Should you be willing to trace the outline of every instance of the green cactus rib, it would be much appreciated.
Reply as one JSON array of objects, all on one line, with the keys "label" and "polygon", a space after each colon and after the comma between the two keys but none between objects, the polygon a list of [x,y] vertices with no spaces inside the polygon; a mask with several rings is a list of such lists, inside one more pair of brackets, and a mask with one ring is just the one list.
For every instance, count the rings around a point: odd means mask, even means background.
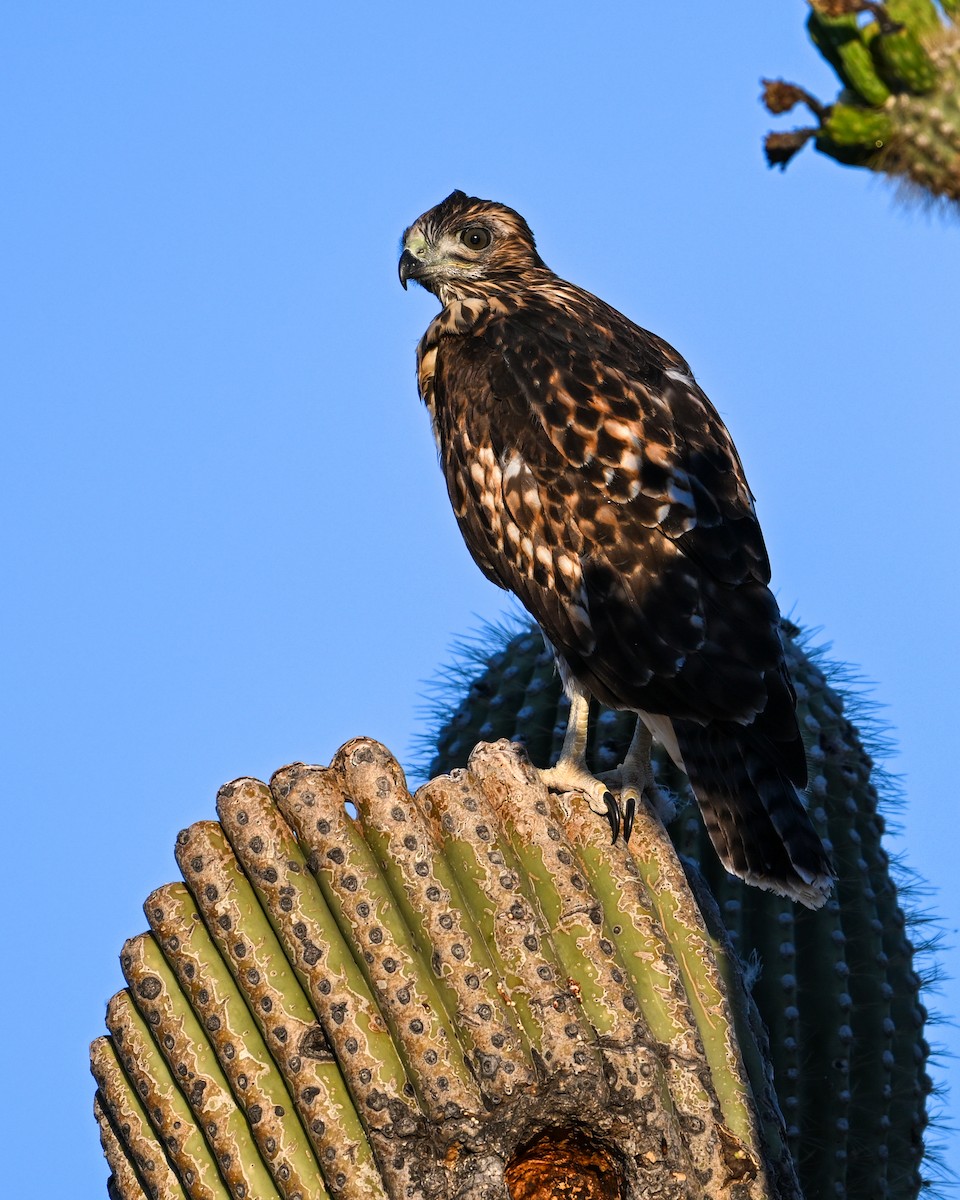
[{"label": "green cactus rib", "polygon": [[168,885],[153,892],[144,907],[158,944],[197,1016],[242,1111],[255,1130],[257,1143],[281,1195],[309,1200],[325,1200],[332,1193],[320,1183],[320,1164],[297,1114],[287,1083],[297,1079],[289,1069],[283,1073],[274,1063],[260,1028],[205,928],[188,889],[182,885]]},{"label": "green cactus rib", "polygon": [[725,989],[701,913],[694,902],[673,847],[658,821],[651,820],[645,823],[631,849],[626,878],[639,882],[651,900],[653,915],[664,932],[676,961],[686,1000],[693,1015],[711,1072],[725,1124],[745,1141],[757,1118],[743,1064],[738,1051],[731,1012],[726,1001]]},{"label": "green cactus rib", "polygon": [[446,1008],[458,1028],[474,1073],[483,1080],[487,1093],[504,1099],[535,1078],[530,1049],[497,986],[496,968],[460,892],[456,876],[441,851],[435,831],[408,791],[400,764],[384,748],[361,739],[343,746],[334,763],[343,773],[345,791],[356,806],[363,824],[364,836],[418,945],[432,947],[431,967],[446,995]]},{"label": "green cactus rib", "polygon": [[[680,851],[698,862],[739,955],[759,962],[752,994],[768,1028],[776,1088],[806,1193],[867,1197],[882,1188],[890,1199],[915,1197],[920,1186],[925,1098],[930,1086],[925,1067],[928,1050],[922,1034],[925,1015],[897,891],[881,841],[883,830],[872,764],[845,712],[843,700],[788,628],[784,644],[798,694],[798,711],[810,761],[810,810],[815,824],[835,850],[840,875],[837,894],[820,913],[800,912],[780,898],[746,886],[721,870],[694,805],[685,805],[669,830]],[[629,741],[631,721],[602,711],[593,722],[590,749],[597,770],[615,766]],[[518,727],[535,734],[541,747],[563,709],[559,681],[555,676],[518,715]],[[496,662],[453,715],[462,722],[466,705],[476,709],[483,696],[497,693],[497,672],[516,655],[542,659],[541,647],[523,631],[505,648],[496,648]],[[616,886],[616,880],[602,877],[616,862],[608,846],[584,864],[604,899]],[[687,785],[663,755],[655,763],[659,784],[685,797]],[[441,727],[430,774],[458,767],[458,758],[447,757],[449,737]],[[482,724],[482,713],[472,712],[470,723]]]},{"label": "green cactus rib", "polygon": [[342,933],[354,949],[356,960],[375,995],[426,1113],[434,1117],[479,1111],[482,1106],[476,1083],[465,1061],[465,1051],[447,1014],[443,993],[404,920],[368,845],[344,808],[345,798],[336,771],[294,763],[275,774],[270,785],[278,807],[308,852],[308,864]]},{"label": "green cactus rib", "polygon": [[202,1130],[232,1197],[256,1196],[260,1200],[281,1200],[263,1156],[261,1125],[237,1108],[228,1082],[199,1021],[179,987],[152,934],[142,934],[128,940],[121,954],[121,964],[130,992],[190,1106],[197,1126]]},{"label": "green cactus rib", "polygon": [[[257,1020],[271,1053],[284,1069],[333,1195],[378,1196],[381,1185],[363,1128],[374,1142],[392,1129],[384,1113],[409,1106],[412,1091],[393,1042],[349,950],[309,874],[289,828],[278,836],[276,825],[283,825],[270,805],[268,788],[256,781],[240,780],[220,790],[218,803],[226,831],[245,860],[246,875],[217,823],[198,822],[178,838],[178,858],[206,925]],[[388,1162],[380,1170],[392,1180],[393,1176]]]},{"label": "green cactus rib", "polygon": [[795,1121],[799,1077],[799,1009],[797,989],[796,934],[796,906],[781,897],[770,896],[762,906],[755,906],[740,898],[728,899],[726,913],[736,912],[737,945],[748,945],[761,966],[752,984],[752,996],[765,1017],[770,1044],[776,1048],[777,1078],[780,1088],[780,1102],[783,1109],[791,1144],[796,1152],[798,1132]]},{"label": "green cactus rib", "polygon": [[[107,1037],[99,1037],[90,1046],[91,1070],[98,1085],[97,1102],[98,1116],[105,1153],[114,1175],[118,1177],[118,1189],[125,1200],[131,1197],[147,1196],[152,1200],[186,1200],[183,1190],[134,1087],[124,1072],[112,1040]],[[140,1191],[135,1190],[126,1167],[127,1163],[134,1170]]]},{"label": "green cactus rib", "polygon": [[[189,1200],[234,1200],[219,1173],[214,1156],[193,1116],[187,1101],[127,991],[115,995],[108,1004],[106,1022],[117,1056],[130,1083],[140,1097],[167,1155]],[[165,1200],[170,1193],[160,1192]]]},{"label": "green cactus rib", "polygon": [[[876,1127],[868,1131],[883,1149],[887,1149],[883,1126],[884,1106],[876,1099],[889,1092],[889,1071],[885,1060],[889,1041],[888,1005],[876,996],[875,974],[884,967],[881,926],[871,889],[860,826],[864,822],[859,805],[856,812],[831,810],[828,828],[837,874],[837,903],[844,920],[837,920],[831,936],[838,951],[843,946],[843,960],[838,957],[833,969],[846,973],[845,1007],[840,1026],[844,1044],[837,1048],[839,1061],[845,1064],[847,1094],[855,1077],[858,1091],[873,1098],[869,1120]],[[822,773],[813,776],[811,791],[815,798],[846,795],[851,785],[849,756],[856,750],[843,740],[838,728],[840,713],[832,695],[818,690],[808,697],[808,728],[816,731],[818,744],[824,751]],[[846,1165],[850,1191],[861,1190],[868,1180],[857,1178],[866,1172],[870,1180],[882,1177],[886,1159],[869,1165],[853,1154]],[[841,1147],[846,1145],[846,1127],[859,1125],[851,1100],[845,1114],[833,1115],[834,1122],[847,1122],[839,1131]]]},{"label": "green cactus rib", "polygon": [[[724,1145],[718,1131],[722,1124],[747,1146],[756,1135],[757,1115],[744,1075],[728,1012],[722,1002],[711,1015],[711,1028],[700,1028],[689,1016],[712,965],[714,952],[700,944],[697,977],[686,991],[678,961],[703,929],[683,929],[682,951],[651,915],[659,900],[646,888],[633,887],[632,861],[621,846],[611,847],[604,824],[581,805],[560,814],[558,801],[545,792],[526,761],[504,747],[479,746],[468,763],[502,822],[528,896],[538,907],[564,973],[576,983],[575,995],[604,1046],[629,1047],[634,1013],[647,1031],[639,1071],[655,1080],[660,1073],[652,1065],[659,1062],[665,1077],[658,1083],[688,1130],[688,1148],[696,1169],[709,1174],[723,1169]],[[657,839],[661,825],[654,815],[643,811],[636,826],[637,845]],[[600,905],[591,908],[584,895],[588,878]],[[697,1125],[696,1114],[713,1111],[717,1119]],[[710,1052],[722,1041],[726,1052],[722,1064]],[[707,1087],[700,1045],[712,1067]],[[725,1021],[729,1024],[719,1039],[712,1037]],[[740,1092],[731,1104],[730,1091]]]},{"label": "green cactus rib", "polygon": [[122,1200],[143,1200],[148,1195],[140,1181],[132,1160],[128,1155],[120,1135],[114,1128],[98,1094],[94,1100],[93,1112],[100,1131],[101,1146],[111,1171],[111,1175],[108,1181],[108,1194]]},{"label": "green cactus rib", "polygon": [[696,862],[689,859],[680,860],[695,901],[702,915],[712,949],[724,983],[751,1092],[762,1126],[762,1140],[782,1176],[789,1180],[789,1187],[781,1185],[781,1190],[800,1189],[793,1158],[789,1150],[783,1116],[774,1085],[769,1049],[769,1037],[752,994],[748,988],[740,962],[717,905]]},{"label": "green cactus rib", "polygon": [[[887,854],[881,844],[883,821],[877,811],[878,795],[872,780],[873,764],[865,752],[839,698],[813,664],[808,664],[802,699],[817,737],[807,750],[812,764],[811,794],[830,799],[830,830],[841,865],[838,881],[850,983],[842,995],[845,1005],[844,1023],[853,1031],[850,1082],[855,1085],[849,1112],[849,1139],[852,1146],[866,1140],[877,1148],[877,1165],[871,1169],[863,1156],[851,1155],[851,1187],[860,1186],[860,1174],[865,1168],[872,1179],[886,1172],[890,1194],[915,1193],[921,1185],[922,1134],[925,1122],[924,1100],[930,1085],[924,1068],[928,1049],[921,1035],[925,1014],[919,1004],[919,980],[912,967],[913,949],[908,940]],[[870,1096],[870,1104],[857,1101]]]}]

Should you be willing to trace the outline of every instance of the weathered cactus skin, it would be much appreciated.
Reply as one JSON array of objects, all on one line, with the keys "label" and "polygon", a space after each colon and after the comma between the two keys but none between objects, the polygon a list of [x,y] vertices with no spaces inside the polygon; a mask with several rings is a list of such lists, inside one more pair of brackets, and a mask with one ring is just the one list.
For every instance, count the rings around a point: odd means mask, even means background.
[{"label": "weathered cactus skin", "polygon": [[813,140],[818,150],[844,164],[862,167],[888,175],[912,192],[949,203],[960,203],[960,33],[955,2],[935,6],[932,0],[889,0],[885,5],[856,0],[813,0],[807,25],[812,41],[837,74],[843,89],[831,106],[820,102],[798,87],[777,81],[764,81],[764,100],[770,112],[780,114],[804,102],[816,116],[819,125],[768,135],[765,146],[769,164],[784,167],[808,140]]},{"label": "weathered cactus skin", "polygon": [[801,1200],[786,1131],[771,1084],[762,1027],[717,912],[693,866],[684,867],[656,814],[639,812],[630,847],[610,845],[609,831],[577,796],[556,797],[545,790],[521,747],[502,741],[475,746],[465,767],[440,776],[411,795],[397,761],[378,743],[358,738],[342,748],[329,768],[293,763],[266,784],[242,778],[220,790],[217,821],[200,821],[178,837],[177,857],[186,882],[161,886],[145,902],[151,930],[127,941],[120,958],[129,985],[108,1006],[108,1037],[95,1040],[90,1059],[98,1085],[96,1111],[116,1196],[170,1200],[323,1200],[544,1197],[554,1195],[556,1180],[582,1170],[583,1196]]},{"label": "weathered cactus skin", "polygon": [[[786,657],[797,686],[799,715],[810,764],[809,803],[814,822],[831,849],[839,876],[835,894],[821,912],[810,912],[728,876],[717,859],[682,775],[661,752],[655,757],[659,779],[684,799],[669,832],[681,854],[698,862],[730,936],[742,956],[759,967],[751,991],[768,1029],[775,1082],[805,1196],[915,1197],[920,1189],[926,1097],[930,1089],[919,978],[887,853],[881,845],[885,822],[880,812],[874,765],[844,710],[844,702],[819,665],[803,649],[794,626],[785,626]],[[505,638],[482,667],[473,654],[475,674],[460,704],[440,714],[430,774],[459,765],[476,739],[510,735],[525,744],[535,765],[546,765],[558,751],[568,708],[552,660],[536,630]],[[592,761],[598,771],[616,766],[630,739],[633,717],[603,709],[596,716],[591,738]]]}]

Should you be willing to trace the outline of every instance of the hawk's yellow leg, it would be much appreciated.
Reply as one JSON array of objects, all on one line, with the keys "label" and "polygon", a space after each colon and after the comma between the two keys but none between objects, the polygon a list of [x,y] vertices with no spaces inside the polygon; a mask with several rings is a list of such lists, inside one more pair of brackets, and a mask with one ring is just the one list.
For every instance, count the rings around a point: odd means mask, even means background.
[{"label": "hawk's yellow leg", "polygon": [[610,786],[618,790],[621,811],[625,813],[630,801],[638,802],[643,795],[665,823],[674,816],[674,804],[661,791],[657,784],[651,758],[653,735],[643,719],[639,715],[631,742],[620,766],[614,770],[602,773],[599,778]]},{"label": "hawk's yellow leg", "polygon": [[[591,809],[609,820],[614,842],[618,838],[622,819],[625,840],[629,839],[639,798],[645,795],[663,818],[669,814],[671,806],[657,788],[651,761],[652,735],[643,720],[638,716],[635,731],[620,767],[595,777],[587,768],[586,761],[590,700],[584,693],[577,690],[572,693],[570,712],[561,750],[556,766],[538,771],[547,788],[560,792],[574,790],[583,792]],[[619,800],[615,799],[611,787],[619,793]]]}]

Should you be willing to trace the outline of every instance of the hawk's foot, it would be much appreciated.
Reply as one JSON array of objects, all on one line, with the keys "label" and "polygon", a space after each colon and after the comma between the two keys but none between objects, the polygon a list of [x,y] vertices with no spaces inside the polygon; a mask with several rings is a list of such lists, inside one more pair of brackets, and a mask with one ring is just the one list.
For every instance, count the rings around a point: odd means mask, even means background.
[{"label": "hawk's foot", "polygon": [[642,797],[651,803],[664,821],[672,817],[672,806],[657,786],[651,762],[652,734],[639,715],[631,742],[621,765],[613,771],[596,776],[590,773],[585,763],[589,724],[589,700],[585,692],[573,688],[570,693],[571,708],[559,758],[554,768],[539,769],[540,778],[549,789],[559,792],[577,790],[584,795],[591,809],[609,821],[614,843],[622,830],[625,842],[630,838],[638,805]]},{"label": "hawk's foot", "polygon": [[577,791],[583,794],[591,810],[608,819],[614,843],[622,832],[625,842],[630,840],[638,805],[643,797],[652,806],[665,824],[674,814],[674,804],[657,786],[650,761],[639,763],[628,756],[618,768],[593,776],[583,764],[561,758],[554,768],[537,770],[542,781],[549,789],[558,792]]},{"label": "hawk's foot", "polygon": [[577,791],[583,794],[591,810],[607,819],[611,827],[612,841],[616,842],[620,832],[622,819],[625,838],[629,838],[635,812],[635,799],[628,811],[623,809],[604,782],[590,773],[582,762],[566,759],[562,756],[553,768],[538,769],[539,778],[550,790],[558,792]]}]

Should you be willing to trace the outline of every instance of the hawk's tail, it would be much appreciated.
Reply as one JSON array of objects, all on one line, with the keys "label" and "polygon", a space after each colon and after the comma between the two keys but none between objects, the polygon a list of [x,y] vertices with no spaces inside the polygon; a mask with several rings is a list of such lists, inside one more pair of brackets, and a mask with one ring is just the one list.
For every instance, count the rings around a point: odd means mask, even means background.
[{"label": "hawk's tail", "polygon": [[825,848],[810,819],[791,776],[777,753],[778,747],[756,737],[756,731],[730,722],[715,722],[705,725],[675,719],[673,724],[683,762],[713,844],[726,869],[746,882],[791,898],[814,910],[824,905],[834,882],[833,868]]}]

